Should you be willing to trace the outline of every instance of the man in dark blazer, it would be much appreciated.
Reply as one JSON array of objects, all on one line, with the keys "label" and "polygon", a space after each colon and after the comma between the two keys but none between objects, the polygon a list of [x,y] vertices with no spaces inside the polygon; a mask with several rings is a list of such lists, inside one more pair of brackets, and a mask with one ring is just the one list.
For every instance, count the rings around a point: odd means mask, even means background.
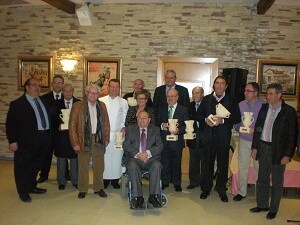
[{"label": "man in dark blazer", "polygon": [[[213,185],[214,170],[215,160],[217,160],[217,164],[218,172],[216,180],[216,189],[222,202],[228,202],[228,198],[226,194],[226,185],[228,178],[228,167],[230,143],[233,125],[239,123],[241,120],[241,116],[238,104],[235,100],[233,96],[226,92],[227,84],[227,79],[222,76],[217,76],[214,81],[214,92],[204,97],[201,103],[200,111],[198,121],[200,121],[200,128],[203,133],[203,139],[204,153],[202,162],[203,166],[202,187],[201,185],[202,192],[199,199],[206,199],[210,193]],[[217,115],[216,114],[216,105],[220,103],[230,112],[230,116],[227,118],[223,118]],[[213,114],[213,118],[214,123],[207,117]]]},{"label": "man in dark blazer", "polygon": [[178,104],[179,104],[183,106],[188,107],[190,102],[189,96],[188,89],[182,86],[175,83],[176,81],[176,72],[173,70],[167,70],[165,74],[165,85],[160,86],[155,89],[153,100],[153,107],[156,111],[155,115],[159,114],[158,109],[162,106],[168,106],[167,100],[166,98],[166,94],[169,89],[176,89],[178,92]]},{"label": "man in dark blazer", "polygon": [[132,209],[137,209],[142,208],[144,203],[143,194],[141,183],[142,175],[143,171],[148,171],[150,176],[150,183],[149,194],[148,202],[157,208],[161,206],[161,202],[159,196],[161,190],[160,189],[161,172],[162,166],[160,162],[161,157],[160,154],[163,148],[163,144],[161,140],[160,135],[159,128],[152,124],[150,124],[150,118],[148,112],[144,111],[140,111],[138,115],[137,120],[137,124],[129,126],[126,130],[125,140],[123,144],[124,154],[128,160],[127,167],[132,184],[133,192],[133,196],[135,199],[135,203]]},{"label": "man in dark blazer", "polygon": [[[167,101],[168,105],[164,106],[160,106],[159,113],[156,118],[156,125],[161,128],[161,138],[163,142],[164,146],[161,156],[162,156],[161,162],[163,166],[162,173],[162,188],[164,189],[169,186],[169,183],[173,183],[176,192],[181,192],[182,190],[181,184],[182,180],[181,167],[182,151],[185,145],[183,135],[185,132],[185,125],[184,121],[188,120],[189,118],[187,107],[181,105],[177,103],[178,99],[178,91],[175,89],[171,89],[167,91]],[[170,133],[169,128],[168,119],[178,119],[177,126],[175,130]],[[167,135],[172,135],[170,134],[178,135],[178,140],[166,141]]]},{"label": "man in dark blazer", "polygon": [[188,140],[186,141],[187,145],[188,148],[189,146],[189,177],[190,183],[187,188],[188,189],[193,189],[196,187],[200,186],[201,182],[201,162],[203,151],[202,138],[203,140],[203,133],[201,133],[199,127],[199,123],[196,119],[196,114],[200,112],[201,102],[204,96],[204,91],[202,87],[196,86],[198,87],[193,88],[192,93],[192,98],[193,100],[190,104],[188,110],[189,114],[189,118],[190,120],[194,120],[193,129],[194,127],[194,133],[196,133],[196,138],[192,140]]},{"label": "man in dark blazer", "polygon": [[[286,164],[290,162],[294,154],[297,143],[297,136],[298,122],[296,110],[287,104],[285,102],[282,98],[283,89],[281,85],[277,83],[273,83],[267,86],[266,96],[267,104],[263,104],[258,116],[255,126],[252,147],[252,156],[254,159],[258,159],[259,164],[258,179],[256,185],[256,195],[257,207],[251,208],[250,212],[255,213],[269,211],[266,217],[268,219],[274,219],[277,214],[283,192],[283,183]],[[272,191],[270,205],[269,202],[270,174],[272,178]]]},{"label": "man in dark blazer", "polygon": [[[52,87],[53,91],[50,92],[45,94],[41,97],[47,104],[50,108],[51,128],[51,129],[56,130],[58,130],[60,123],[60,119],[58,116],[60,113],[59,105],[63,98],[62,91],[63,86],[64,82],[64,78],[63,77],[59,75],[55,75],[53,78],[52,83]],[[45,158],[42,164],[42,167],[40,172],[40,176],[38,180],[38,183],[42,183],[48,180],[49,173],[51,168],[52,159],[54,148],[54,141],[52,136],[50,146],[47,150],[47,153]]]},{"label": "man in dark blazer", "polygon": [[[54,148],[54,154],[57,158],[57,178],[58,186],[59,190],[64,190],[67,183],[67,175],[68,163],[70,160],[70,180],[73,186],[77,189],[78,179],[78,164],[77,155],[73,149],[70,142],[69,133],[67,128],[63,129],[62,130],[60,125],[58,130],[53,130]],[[67,109],[71,110],[74,103],[80,100],[73,96],[74,90],[73,86],[70,84],[64,84],[63,89],[63,98],[61,102],[60,100],[59,106],[59,110],[63,109]],[[61,114],[57,115],[63,124],[63,122],[59,117]]]},{"label": "man in dark blazer", "polygon": [[[143,80],[141,79],[136,79],[133,84],[133,90],[135,91],[127,93],[122,97],[127,100],[130,97],[136,98],[136,94],[140,91],[144,89],[145,85]],[[150,95],[146,104],[148,107],[152,107],[153,105],[152,100]]]},{"label": "man in dark blazer", "polygon": [[49,147],[50,141],[49,112],[46,103],[42,101],[39,97],[41,86],[40,82],[34,78],[30,78],[24,82],[25,92],[22,96],[10,103],[10,105],[6,120],[6,131],[9,144],[9,148],[14,154],[14,173],[16,186],[20,199],[24,202],[31,202],[31,198],[29,194],[33,193],[38,194],[43,194],[48,190],[39,188],[37,186],[36,178],[41,166],[46,153],[46,149]]}]

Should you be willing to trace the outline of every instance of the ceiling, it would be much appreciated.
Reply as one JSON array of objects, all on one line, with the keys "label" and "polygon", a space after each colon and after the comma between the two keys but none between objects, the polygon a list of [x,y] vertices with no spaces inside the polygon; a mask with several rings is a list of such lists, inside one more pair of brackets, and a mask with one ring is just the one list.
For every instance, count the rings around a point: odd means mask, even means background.
[{"label": "ceiling", "polygon": [[[86,2],[101,4],[114,3],[240,3],[251,4],[255,4],[260,0],[70,0],[73,2],[77,4],[82,4]],[[1,0],[0,2],[0,6],[6,6],[25,5],[46,5],[48,4],[41,0]],[[300,6],[300,0],[275,0],[274,4],[287,5]]]}]

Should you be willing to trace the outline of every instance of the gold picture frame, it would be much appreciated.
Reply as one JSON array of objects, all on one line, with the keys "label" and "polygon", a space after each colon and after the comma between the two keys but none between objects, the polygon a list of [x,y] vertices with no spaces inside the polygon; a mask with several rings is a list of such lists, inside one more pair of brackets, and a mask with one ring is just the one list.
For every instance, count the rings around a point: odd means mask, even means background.
[{"label": "gold picture frame", "polygon": [[257,59],[257,75],[256,80],[260,86],[260,93],[265,95],[267,87],[270,83],[280,83],[283,88],[283,94],[285,98],[290,99],[294,99],[298,98],[299,92],[299,69],[300,61],[294,60],[269,59],[268,59]]},{"label": "gold picture frame", "polygon": [[[111,79],[117,79],[121,81],[121,72],[122,60],[121,58],[107,57],[85,57],[84,62],[84,84],[87,85],[91,83],[94,83],[99,85],[101,89],[100,96],[101,97],[108,95],[107,84],[108,86],[108,81]],[[120,94],[121,92],[121,87],[120,89]]]},{"label": "gold picture frame", "polygon": [[53,60],[52,56],[24,56],[24,55],[18,57],[18,90],[23,92],[24,88],[24,84],[27,79],[31,78],[35,78],[40,81],[40,82],[42,86],[42,92],[49,91],[51,90],[51,78],[53,75]]}]

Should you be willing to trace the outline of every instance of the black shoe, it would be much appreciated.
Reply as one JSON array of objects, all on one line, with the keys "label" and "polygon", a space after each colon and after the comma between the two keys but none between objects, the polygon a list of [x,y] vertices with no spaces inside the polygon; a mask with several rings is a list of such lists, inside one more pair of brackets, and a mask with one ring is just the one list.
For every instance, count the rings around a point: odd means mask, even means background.
[{"label": "black shoe", "polygon": [[65,185],[59,185],[58,188],[60,190],[64,190],[65,189]]},{"label": "black shoe", "polygon": [[278,213],[273,213],[269,212],[266,217],[268,220],[271,220],[275,218],[277,214]]},{"label": "black shoe", "polygon": [[233,201],[240,201],[246,197],[245,195],[245,197],[239,194],[238,193],[235,197],[234,195]]},{"label": "black shoe", "polygon": [[115,179],[111,181],[111,183],[114,189],[120,189],[120,186],[118,182],[119,182],[119,179]]},{"label": "black shoe", "polygon": [[43,194],[47,192],[47,189],[44,189],[36,187],[29,193],[38,194]]},{"label": "black shoe", "polygon": [[220,198],[222,202],[228,202],[228,198],[226,194],[222,195],[219,195]]},{"label": "black shoe", "polygon": [[85,198],[86,194],[85,192],[79,192],[78,197],[80,199],[81,199]]},{"label": "black shoe", "polygon": [[31,202],[31,198],[29,194],[19,194],[19,198],[20,198],[22,202],[29,203]]},{"label": "black shoe", "polygon": [[137,197],[133,199],[134,200],[134,204],[129,208],[133,209],[142,209],[143,207],[144,202],[144,198],[141,196]]},{"label": "black shoe", "polygon": [[48,180],[48,177],[40,177],[37,181],[37,183],[43,183]]},{"label": "black shoe", "polygon": [[148,203],[149,203],[155,208],[161,208],[162,206],[161,202],[158,195],[152,194],[151,193],[148,199]]},{"label": "black shoe", "polygon": [[191,184],[187,186],[187,189],[193,189],[197,186]]},{"label": "black shoe", "polygon": [[203,192],[200,194],[200,199],[205,199],[209,196],[207,195],[210,195],[210,193],[205,191],[201,191]]},{"label": "black shoe", "polygon": [[175,185],[174,188],[176,192],[182,192],[182,187],[179,185]]},{"label": "black shoe", "polygon": [[269,208],[265,208],[255,207],[253,208],[252,209],[251,207],[250,212],[255,213],[261,212],[265,212],[269,211]]},{"label": "black shoe", "polygon": [[107,179],[103,179],[104,189],[108,189],[107,188],[109,185],[111,181]]},{"label": "black shoe", "polygon": [[169,187],[169,183],[162,183],[162,190],[163,190],[168,187]]},{"label": "black shoe", "polygon": [[77,184],[73,184],[73,188],[74,186],[77,190],[78,189],[78,185]]},{"label": "black shoe", "polygon": [[100,189],[98,192],[94,192],[94,194],[98,194],[100,197],[105,198],[107,197],[107,194],[103,191],[105,190]]}]

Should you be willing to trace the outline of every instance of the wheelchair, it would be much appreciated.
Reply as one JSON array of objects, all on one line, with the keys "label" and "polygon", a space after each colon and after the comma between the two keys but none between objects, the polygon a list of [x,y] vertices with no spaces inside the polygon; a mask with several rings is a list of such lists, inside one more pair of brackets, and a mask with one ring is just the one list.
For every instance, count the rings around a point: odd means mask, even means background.
[{"label": "wheelchair", "polygon": [[[124,198],[128,198],[130,208],[133,209],[134,207],[135,202],[134,201],[132,188],[129,173],[129,169],[128,171],[124,165],[123,165],[122,169],[121,186],[121,197]],[[163,193],[162,187],[162,183],[160,180],[160,188],[161,190],[159,196],[161,204],[162,207],[166,206],[168,202],[167,196]],[[152,209],[153,207],[148,201],[144,203],[144,205],[143,209]],[[149,180],[148,175],[149,175],[148,172],[144,172],[142,175],[143,180],[144,179]]]}]

